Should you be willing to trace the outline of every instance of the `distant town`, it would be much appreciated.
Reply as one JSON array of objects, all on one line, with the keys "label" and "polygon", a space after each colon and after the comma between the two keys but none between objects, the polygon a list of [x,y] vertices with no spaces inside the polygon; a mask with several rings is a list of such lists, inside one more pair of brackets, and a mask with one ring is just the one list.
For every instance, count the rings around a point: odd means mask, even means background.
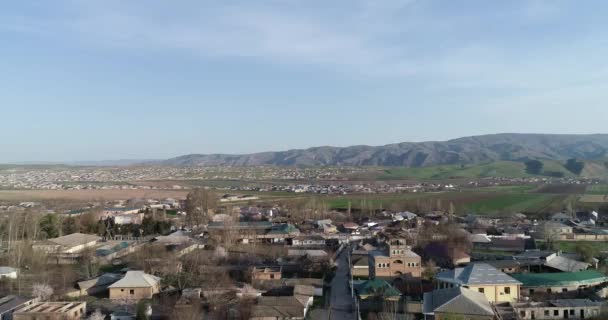
[{"label": "distant town", "polygon": [[273,167],[120,167],[14,166],[0,169],[0,306],[1,319],[467,319],[604,319],[608,294],[608,184],[602,180],[577,177],[499,177],[436,179],[364,179],[372,169],[363,167],[309,168]]}]

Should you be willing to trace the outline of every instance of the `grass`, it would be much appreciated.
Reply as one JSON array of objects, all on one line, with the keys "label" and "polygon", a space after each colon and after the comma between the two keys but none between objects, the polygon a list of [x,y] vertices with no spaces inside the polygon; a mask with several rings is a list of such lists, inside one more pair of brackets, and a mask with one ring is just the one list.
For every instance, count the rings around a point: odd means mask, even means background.
[{"label": "grass", "polygon": [[608,185],[589,185],[586,190],[586,194],[601,195],[608,195]]},{"label": "grass", "polygon": [[[378,173],[375,178],[379,180],[423,179],[439,179],[462,178],[504,177],[511,177],[515,178],[522,177],[542,177],[542,175],[532,175],[527,173],[525,164],[523,162],[509,161],[498,161],[489,163],[473,165],[446,165],[412,168],[387,168]],[[567,176],[573,175],[565,169],[561,163],[554,161],[544,161],[544,166],[543,170],[547,172],[560,172]]]},{"label": "grass", "polygon": [[541,194],[520,194],[514,193],[512,194],[502,194],[486,199],[479,200],[468,205],[466,207],[469,212],[481,214],[503,213],[510,212],[538,212],[555,200],[556,196]]},{"label": "grass", "polygon": [[[575,252],[576,244],[577,246],[577,241],[556,241],[555,244],[556,248],[565,252],[571,253]],[[585,243],[593,247],[594,251],[599,252],[605,251],[608,250],[608,242],[594,241],[586,241]]]},{"label": "grass", "polygon": [[580,202],[587,203],[603,203],[608,202],[608,195],[596,194],[586,194],[582,196],[581,196],[579,200]]},{"label": "grass", "polygon": [[472,189],[466,190],[468,191],[485,192],[499,192],[504,193],[502,192],[513,193],[526,193],[532,191],[533,191],[538,187],[535,185],[515,185],[511,186],[495,186],[483,187]]}]

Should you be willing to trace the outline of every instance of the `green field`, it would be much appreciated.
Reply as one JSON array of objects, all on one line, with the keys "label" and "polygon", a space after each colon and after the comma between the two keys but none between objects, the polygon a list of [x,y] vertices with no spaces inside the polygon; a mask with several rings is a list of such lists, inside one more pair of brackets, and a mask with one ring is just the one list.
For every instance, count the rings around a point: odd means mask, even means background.
[{"label": "green field", "polygon": [[[557,249],[565,252],[569,252],[570,253],[575,252],[575,250],[577,243],[576,241],[557,241],[555,244]],[[608,242],[600,242],[586,241],[585,244],[587,244],[591,246],[597,252],[607,251],[608,249]]]},{"label": "green field", "polygon": [[588,186],[586,190],[586,194],[606,195],[608,194],[608,185],[590,185],[592,186]]},{"label": "green field", "polygon": [[[439,179],[462,178],[502,177],[521,177],[544,176],[542,175],[531,175],[526,172],[526,166],[523,162],[509,161],[498,161],[490,163],[473,165],[446,165],[412,168],[387,168],[378,171],[374,178],[381,180],[420,179]],[[567,177],[573,174],[566,170],[560,162],[552,161],[543,161],[544,165],[543,172],[559,172]]]},{"label": "green field", "polygon": [[471,213],[484,214],[524,212],[537,212],[542,210],[553,202],[558,200],[556,196],[541,194],[504,194],[474,202],[466,206],[467,211],[471,212]]}]

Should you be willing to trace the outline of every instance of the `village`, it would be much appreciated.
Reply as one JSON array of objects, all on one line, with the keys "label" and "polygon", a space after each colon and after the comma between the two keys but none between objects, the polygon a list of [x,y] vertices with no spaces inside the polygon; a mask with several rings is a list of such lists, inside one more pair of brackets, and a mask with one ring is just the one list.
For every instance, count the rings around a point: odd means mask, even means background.
[{"label": "village", "polygon": [[457,215],[452,209],[421,212],[378,210],[366,213],[355,210],[332,210],[313,202],[298,206],[217,195],[212,189],[201,188],[190,191],[185,199],[127,199],[120,201],[101,201],[78,210],[51,212],[34,203],[23,203],[3,209],[0,227],[0,319],[7,319],[321,319],[602,319],[607,310],[608,282],[606,259],[608,255],[608,226],[606,216],[597,212],[569,207],[541,218],[518,213],[503,216]]}]

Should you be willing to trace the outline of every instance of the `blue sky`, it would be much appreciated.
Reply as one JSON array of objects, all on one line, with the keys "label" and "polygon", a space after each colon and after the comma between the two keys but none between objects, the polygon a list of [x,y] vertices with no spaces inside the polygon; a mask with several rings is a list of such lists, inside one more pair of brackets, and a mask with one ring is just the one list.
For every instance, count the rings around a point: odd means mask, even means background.
[{"label": "blue sky", "polygon": [[578,133],[603,133],[608,122],[608,36],[608,1],[548,1],[286,0],[251,1],[161,0],[34,0],[6,2],[0,12],[0,120],[0,162],[164,158],[190,153],[243,153],[324,145],[383,144],[406,141],[441,140],[479,134],[506,132]]}]

